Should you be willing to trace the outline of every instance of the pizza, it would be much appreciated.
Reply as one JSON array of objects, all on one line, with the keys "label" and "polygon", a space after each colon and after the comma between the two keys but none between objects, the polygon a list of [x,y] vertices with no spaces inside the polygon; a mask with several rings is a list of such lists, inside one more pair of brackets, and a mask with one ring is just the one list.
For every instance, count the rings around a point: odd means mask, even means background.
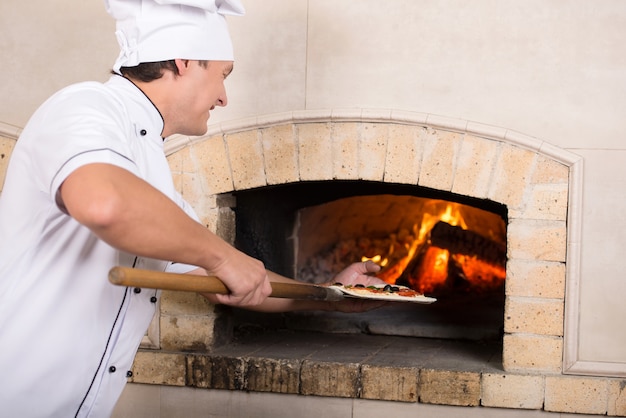
[{"label": "pizza", "polygon": [[336,283],[330,287],[336,288],[346,295],[355,297],[379,300],[394,301],[422,303],[428,304],[436,301],[436,298],[428,297],[406,286],[385,284],[373,285],[366,286],[361,284],[351,285],[344,285],[340,283]]}]

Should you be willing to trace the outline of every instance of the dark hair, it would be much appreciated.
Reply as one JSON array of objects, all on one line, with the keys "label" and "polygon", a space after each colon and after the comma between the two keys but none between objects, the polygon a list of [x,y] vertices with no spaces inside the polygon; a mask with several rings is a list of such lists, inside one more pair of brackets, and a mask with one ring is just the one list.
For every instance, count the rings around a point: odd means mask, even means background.
[{"label": "dark hair", "polygon": [[161,78],[166,70],[172,71],[177,76],[179,73],[174,60],[169,60],[167,61],[153,62],[141,63],[136,66],[130,67],[121,67],[120,72],[123,76],[139,80],[143,82],[149,82]]},{"label": "dark hair", "polygon": [[[180,74],[174,60],[166,60],[168,61],[151,62],[141,63],[136,66],[130,67],[120,67],[120,73],[124,76],[144,82],[150,82],[158,79],[162,77],[165,71],[172,71],[176,77]],[[208,61],[202,60],[198,64],[206,68]]]}]

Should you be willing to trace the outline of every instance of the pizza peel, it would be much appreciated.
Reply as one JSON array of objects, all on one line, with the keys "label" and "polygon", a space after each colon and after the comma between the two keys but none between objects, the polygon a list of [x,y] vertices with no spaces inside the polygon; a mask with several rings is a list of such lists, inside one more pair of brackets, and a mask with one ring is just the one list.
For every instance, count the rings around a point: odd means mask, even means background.
[{"label": "pizza peel", "polygon": [[[224,294],[230,293],[225,284],[218,277],[163,272],[116,266],[109,271],[109,281],[113,284],[121,286],[167,290],[205,293]],[[410,298],[401,298],[387,299],[375,294],[369,295],[360,294],[335,286],[325,286],[310,284],[302,284],[278,282],[271,282],[272,291],[269,297],[305,300],[338,301],[348,298],[355,299],[368,299],[392,301],[402,301],[422,303],[433,303],[435,299],[423,296]]]}]

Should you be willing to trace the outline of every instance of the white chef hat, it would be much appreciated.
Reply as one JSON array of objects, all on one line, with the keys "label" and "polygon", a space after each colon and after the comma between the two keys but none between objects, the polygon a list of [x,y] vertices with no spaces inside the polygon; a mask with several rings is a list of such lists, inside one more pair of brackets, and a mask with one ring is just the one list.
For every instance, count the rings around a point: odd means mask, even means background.
[{"label": "white chef hat", "polygon": [[179,58],[184,59],[233,61],[233,49],[224,15],[242,15],[246,12],[239,0],[105,0],[106,11],[117,21],[116,34],[121,50],[112,70],[119,73],[120,66],[132,67],[144,62],[164,61]]}]

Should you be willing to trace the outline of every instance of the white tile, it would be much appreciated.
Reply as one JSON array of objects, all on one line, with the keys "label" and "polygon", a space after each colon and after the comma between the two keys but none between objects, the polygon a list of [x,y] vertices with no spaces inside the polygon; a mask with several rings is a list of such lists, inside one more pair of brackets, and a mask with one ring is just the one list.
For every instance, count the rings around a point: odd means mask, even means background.
[{"label": "white tile", "polygon": [[136,384],[127,384],[114,410],[111,418],[157,418],[161,417],[160,411],[161,407],[160,400],[161,386],[156,385]]},{"label": "white tile", "polygon": [[342,398],[335,398],[252,392],[169,387],[163,389],[161,417],[166,418],[198,418],[202,417],[221,418],[278,418],[282,417],[313,418],[325,417],[330,418],[351,417],[352,399]]},{"label": "white tile", "polygon": [[591,418],[592,416],[573,414],[553,413],[540,410],[524,410],[500,408],[472,407],[466,407],[424,404],[413,404],[398,402],[372,401],[355,400],[354,413],[350,418],[378,418],[382,417],[405,418],[524,418]]},{"label": "white tile", "polygon": [[620,324],[626,316],[626,307],[623,296],[626,292],[626,281],[624,275],[623,259],[626,252],[626,176],[626,151],[577,150],[585,159],[581,273],[580,302],[580,341],[579,346],[581,359],[625,362],[626,328]]},{"label": "white tile", "polygon": [[245,16],[227,18],[234,47],[235,61],[234,70],[226,82],[229,106],[212,111],[210,124],[232,119],[304,109],[305,105],[306,68],[307,0],[264,0],[262,1],[243,1],[246,11]]}]

